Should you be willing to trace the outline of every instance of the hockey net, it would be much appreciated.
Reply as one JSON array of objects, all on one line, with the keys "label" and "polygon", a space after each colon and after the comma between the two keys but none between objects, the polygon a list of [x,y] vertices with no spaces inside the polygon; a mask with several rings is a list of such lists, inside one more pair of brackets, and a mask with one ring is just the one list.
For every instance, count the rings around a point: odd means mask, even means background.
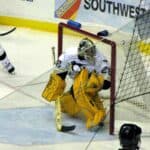
[{"label": "hockey net", "polygon": [[[105,106],[109,111],[107,118],[105,121],[106,124],[109,128],[109,133],[111,134],[118,133],[120,128],[122,124],[127,123],[133,123],[139,125],[142,129],[144,135],[150,135],[150,129],[149,131],[150,121],[150,66],[150,18],[150,6],[149,2],[145,1],[141,1],[140,6],[145,9],[144,13],[137,16],[136,17],[132,24],[134,24],[133,33],[128,34],[128,33],[120,31],[120,28],[117,32],[113,32],[106,38],[98,37],[95,31],[84,28],[85,29],[79,29],[75,28],[63,23],[59,23],[58,38],[58,56],[67,50],[72,53],[73,49],[70,47],[77,47],[81,39],[85,37],[92,39],[100,51],[102,53],[106,56],[109,61],[111,65],[111,79],[112,85],[110,90],[104,91],[100,91],[100,95],[104,101]],[[128,26],[124,26],[121,30],[124,28],[128,28]],[[67,83],[70,83],[69,78]],[[115,52],[117,47],[117,53]]]},{"label": "hockey net", "polygon": [[[61,23],[59,24],[58,35],[58,57],[63,53],[69,53],[73,54],[73,53],[77,54],[77,50],[79,43],[82,39],[86,37],[92,40],[95,44],[98,50],[101,53],[107,58],[111,66],[111,82],[112,84],[110,89],[105,91],[100,91],[100,95],[101,97],[104,101],[104,105],[105,107],[108,111],[107,119],[105,121],[111,134],[112,130],[113,132],[113,124],[110,125],[109,123],[113,123],[114,115],[113,117],[114,113],[113,107],[115,95],[115,88],[116,66],[116,44],[114,41],[98,36],[97,33],[94,33],[89,31],[83,27],[83,29],[76,28],[67,24],[63,23]],[[71,79],[67,78],[67,83],[68,87],[65,89],[68,90],[72,84],[73,81]]]},{"label": "hockey net", "polygon": [[117,93],[116,91],[115,110],[115,118],[114,123],[115,125],[114,132],[118,132],[118,131],[120,127],[123,123],[133,123],[138,125],[142,128],[143,134],[144,135],[150,135],[150,128],[149,130],[150,122],[150,2],[146,1],[141,1],[140,6],[141,7],[145,9],[145,13],[138,15],[135,19],[135,23],[131,40],[128,46],[128,50],[126,59],[122,74],[120,78],[120,82],[118,84]]}]

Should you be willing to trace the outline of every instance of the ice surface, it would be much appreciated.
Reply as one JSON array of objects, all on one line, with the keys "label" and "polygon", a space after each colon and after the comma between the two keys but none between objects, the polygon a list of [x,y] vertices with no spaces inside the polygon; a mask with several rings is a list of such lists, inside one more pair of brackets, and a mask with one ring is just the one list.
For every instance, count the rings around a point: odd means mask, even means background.
[{"label": "ice surface", "polygon": [[[119,148],[119,143],[117,135],[113,136],[108,135],[108,128],[107,124],[96,134],[89,146],[88,145],[95,133],[86,130],[84,121],[78,118],[70,118],[64,114],[63,116],[64,120],[64,124],[69,125],[75,124],[77,126],[74,132],[70,133],[61,133],[56,131],[54,119],[54,105],[49,105],[43,102],[41,96],[41,92],[43,88],[48,80],[50,70],[52,66],[52,62],[51,47],[54,46],[57,48],[57,34],[53,33],[47,33],[29,29],[21,28],[17,28],[17,30],[8,36],[0,37],[1,44],[6,50],[10,59],[16,68],[16,75],[11,76],[6,73],[0,65],[0,135],[0,149],[5,150],[61,150],[65,149],[72,150],[78,149],[81,150],[86,150],[84,149],[93,150],[105,149],[108,150],[115,150]],[[143,150],[149,150],[149,144],[150,138],[143,137],[141,146]],[[119,50],[117,55],[122,56],[117,60],[122,64],[122,58],[126,55],[126,50]],[[0,31],[6,30],[11,27],[5,26],[0,26]],[[120,35],[115,34],[114,37],[119,43]],[[117,70],[122,69],[122,66],[117,66]],[[70,40],[70,37],[67,38]]]}]

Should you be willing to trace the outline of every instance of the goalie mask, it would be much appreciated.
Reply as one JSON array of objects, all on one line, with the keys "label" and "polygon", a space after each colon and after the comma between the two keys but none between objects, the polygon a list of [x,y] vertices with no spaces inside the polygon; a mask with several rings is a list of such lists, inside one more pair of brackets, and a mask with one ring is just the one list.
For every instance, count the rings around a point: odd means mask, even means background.
[{"label": "goalie mask", "polygon": [[94,43],[94,42],[87,38],[85,38],[81,40],[78,47],[78,55],[79,59],[86,59],[84,60],[92,61],[93,63],[94,57],[96,54],[96,47]]}]

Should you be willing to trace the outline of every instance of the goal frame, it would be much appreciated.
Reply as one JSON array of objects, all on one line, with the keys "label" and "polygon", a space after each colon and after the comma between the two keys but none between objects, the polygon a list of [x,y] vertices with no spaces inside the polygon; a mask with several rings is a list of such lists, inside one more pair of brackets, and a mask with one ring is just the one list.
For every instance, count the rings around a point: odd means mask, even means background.
[{"label": "goal frame", "polygon": [[115,108],[115,102],[116,86],[116,44],[115,42],[108,39],[102,37],[95,34],[82,29],[76,28],[65,23],[61,22],[58,25],[58,57],[62,54],[63,48],[63,38],[64,30],[65,28],[81,34],[87,36],[88,36],[106,44],[110,46],[111,48],[111,78],[110,76],[111,83],[110,94],[110,98],[109,115],[109,134],[112,135],[114,134],[114,130]]}]

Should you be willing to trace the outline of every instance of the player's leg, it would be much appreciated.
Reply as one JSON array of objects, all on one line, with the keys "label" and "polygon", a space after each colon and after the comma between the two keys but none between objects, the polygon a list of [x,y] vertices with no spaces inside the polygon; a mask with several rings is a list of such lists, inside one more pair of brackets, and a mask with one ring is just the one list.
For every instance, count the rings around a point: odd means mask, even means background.
[{"label": "player's leg", "polygon": [[104,107],[103,102],[99,96],[98,94],[94,99],[94,102],[97,108],[97,110],[95,114],[94,115],[94,119],[93,120],[94,124],[98,124],[97,123],[99,124],[104,121],[102,120],[105,118],[106,114],[106,109]]},{"label": "player's leg", "polygon": [[61,98],[61,108],[62,112],[69,114],[71,116],[75,116],[82,110],[80,108],[75,101],[75,100],[72,95],[70,91],[65,93],[64,93],[62,97]]},{"label": "player's leg", "polygon": [[7,71],[8,73],[13,74],[15,70],[15,68],[10,61],[7,56],[7,54],[3,47],[0,45],[0,61],[3,66]]},{"label": "player's leg", "polygon": [[86,126],[88,129],[93,127],[99,125],[105,116],[106,114],[104,107],[103,108],[103,103],[100,98],[99,98],[97,93],[100,88],[101,87],[100,82],[96,75],[93,74],[90,79],[87,69],[83,69],[80,73],[75,79],[74,85],[74,89],[73,87],[75,98],[77,103],[81,109],[86,118]]},{"label": "player's leg", "polygon": [[86,119],[86,127],[89,129],[98,125],[102,122],[105,117],[106,113],[105,108],[104,109],[103,102],[99,99],[101,98],[95,97],[97,98],[92,98],[88,96],[86,98],[85,95],[83,100],[83,98],[80,94],[80,98],[79,96],[77,101],[79,102],[77,102],[81,109]]}]

